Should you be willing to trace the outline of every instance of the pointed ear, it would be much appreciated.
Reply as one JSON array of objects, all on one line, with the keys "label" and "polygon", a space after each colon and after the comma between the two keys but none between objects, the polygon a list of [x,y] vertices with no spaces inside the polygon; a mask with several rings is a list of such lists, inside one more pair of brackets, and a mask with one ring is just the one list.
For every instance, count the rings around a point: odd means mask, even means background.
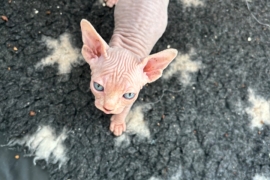
[{"label": "pointed ear", "polygon": [[143,67],[143,72],[147,75],[148,79],[148,82],[146,83],[150,83],[155,81],[162,76],[162,74],[163,70],[167,67],[176,56],[178,52],[176,49],[166,49],[168,50],[164,50],[155,54],[153,54],[145,58],[141,61],[141,63]]},{"label": "pointed ear", "polygon": [[107,43],[102,39],[100,35],[99,35],[91,24],[91,23],[84,19],[82,19],[80,25],[81,23],[82,39],[83,41],[82,54],[84,58],[88,64],[92,64],[94,60],[96,60],[102,55],[106,57],[106,51],[109,47]]}]

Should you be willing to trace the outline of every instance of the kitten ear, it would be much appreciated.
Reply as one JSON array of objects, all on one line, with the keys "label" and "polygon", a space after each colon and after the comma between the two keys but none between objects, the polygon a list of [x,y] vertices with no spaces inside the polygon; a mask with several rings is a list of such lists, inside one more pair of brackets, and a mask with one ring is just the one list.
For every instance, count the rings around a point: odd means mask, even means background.
[{"label": "kitten ear", "polygon": [[163,70],[167,67],[176,56],[178,52],[176,49],[167,49],[165,50],[164,50],[155,54],[150,55],[142,60],[141,63],[141,64],[143,67],[143,71],[147,76],[148,78],[147,83],[149,83],[153,82],[162,76],[162,74]]},{"label": "kitten ear", "polygon": [[96,60],[102,55],[106,57],[107,54],[106,51],[109,47],[108,45],[96,31],[92,25],[91,24],[91,23],[84,19],[82,19],[80,25],[81,23],[82,39],[83,41],[82,54],[84,58],[88,64],[92,64],[93,63],[92,61]]}]

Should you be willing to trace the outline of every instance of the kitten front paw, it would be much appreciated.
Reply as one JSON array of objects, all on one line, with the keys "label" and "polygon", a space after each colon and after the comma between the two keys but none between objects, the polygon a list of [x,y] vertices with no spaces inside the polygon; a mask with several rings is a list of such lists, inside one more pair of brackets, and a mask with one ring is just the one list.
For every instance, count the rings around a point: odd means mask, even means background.
[{"label": "kitten front paw", "polygon": [[105,0],[105,2],[107,6],[112,8],[118,1],[119,0]]},{"label": "kitten front paw", "polygon": [[112,131],[115,136],[119,136],[123,134],[122,133],[126,131],[126,126],[125,119],[119,118],[118,115],[113,115],[111,118],[110,129],[111,133]]}]

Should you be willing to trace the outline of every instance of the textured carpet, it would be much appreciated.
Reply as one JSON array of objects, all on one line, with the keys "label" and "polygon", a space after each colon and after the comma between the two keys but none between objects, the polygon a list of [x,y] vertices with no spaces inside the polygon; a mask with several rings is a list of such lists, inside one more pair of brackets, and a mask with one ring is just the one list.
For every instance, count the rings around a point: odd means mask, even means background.
[{"label": "textured carpet", "polygon": [[[2,0],[0,10],[2,17],[0,21],[0,131],[3,145],[8,143],[8,146],[0,147],[1,153],[12,152],[14,148],[22,154],[33,156],[35,165],[43,168],[51,180],[61,180],[73,179],[80,180],[124,180],[128,179],[145,180],[161,180],[220,179],[255,180],[270,179],[270,79],[269,46],[270,2],[255,0],[219,0],[171,0],[169,6],[169,22],[165,33],[153,49],[152,53],[171,47],[179,50],[179,55],[164,73],[164,77],[155,82],[144,87],[128,119],[128,132],[117,139],[109,130],[109,116],[95,108],[93,96],[89,90],[90,74],[89,66],[82,60],[80,53],[82,43],[79,23],[82,18],[88,19],[108,43],[113,31],[113,9],[105,7],[98,1],[90,0],[50,0],[46,1],[38,0]],[[35,172],[28,163],[28,173]],[[14,154],[6,155],[14,159]]]}]

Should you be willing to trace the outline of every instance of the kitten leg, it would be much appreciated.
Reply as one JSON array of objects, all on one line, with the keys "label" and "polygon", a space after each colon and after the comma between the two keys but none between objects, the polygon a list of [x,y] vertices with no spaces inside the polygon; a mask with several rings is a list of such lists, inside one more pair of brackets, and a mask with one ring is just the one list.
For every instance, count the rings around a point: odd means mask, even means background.
[{"label": "kitten leg", "polygon": [[105,0],[107,6],[112,8],[116,3],[117,5],[118,0]]},{"label": "kitten leg", "polygon": [[113,115],[111,119],[110,129],[113,133],[115,136],[119,136],[122,135],[123,132],[126,131],[126,126],[125,119],[119,119],[117,116],[119,115]]},{"label": "kitten leg", "polygon": [[126,107],[120,114],[116,114],[112,115],[111,120],[110,126],[110,130],[114,133],[115,136],[119,136],[124,132],[126,131],[126,123],[125,121],[126,117],[128,114],[130,110],[131,106],[130,107]]}]

